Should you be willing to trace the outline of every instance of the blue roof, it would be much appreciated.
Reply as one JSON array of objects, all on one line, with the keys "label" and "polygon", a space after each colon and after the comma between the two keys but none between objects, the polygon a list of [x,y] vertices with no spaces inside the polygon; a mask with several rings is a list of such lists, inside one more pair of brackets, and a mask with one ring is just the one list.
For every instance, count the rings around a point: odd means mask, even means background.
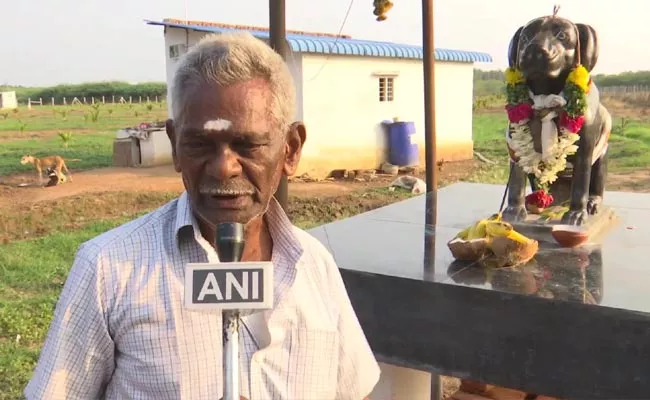
[{"label": "blue roof", "polygon": [[[330,54],[356,56],[382,57],[413,59],[423,59],[423,47],[413,45],[335,37],[306,35],[287,33],[286,37],[292,51],[300,53],[325,54]],[[480,62],[488,63],[494,61],[488,53],[435,48],[435,60],[445,62],[463,62],[467,63]],[[147,24],[206,32],[221,33],[234,30],[234,28],[185,24],[163,21],[145,21]],[[254,36],[263,39],[269,39],[269,32],[261,30],[247,30]]]}]

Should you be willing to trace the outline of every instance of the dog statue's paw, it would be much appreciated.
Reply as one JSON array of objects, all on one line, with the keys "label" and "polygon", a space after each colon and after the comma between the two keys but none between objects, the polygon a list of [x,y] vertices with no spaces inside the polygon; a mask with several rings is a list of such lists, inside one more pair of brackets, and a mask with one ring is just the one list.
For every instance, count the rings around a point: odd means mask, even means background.
[{"label": "dog statue's paw", "polygon": [[581,210],[570,210],[566,212],[563,216],[561,221],[563,224],[574,225],[580,226],[586,223],[589,215],[586,209]]},{"label": "dog statue's paw", "polygon": [[506,207],[502,214],[502,219],[507,222],[515,222],[524,221],[527,217],[527,212],[524,206],[510,206]]},{"label": "dog statue's paw", "polygon": [[589,215],[594,215],[598,213],[602,204],[602,197],[600,196],[590,196],[587,203],[587,211]]}]

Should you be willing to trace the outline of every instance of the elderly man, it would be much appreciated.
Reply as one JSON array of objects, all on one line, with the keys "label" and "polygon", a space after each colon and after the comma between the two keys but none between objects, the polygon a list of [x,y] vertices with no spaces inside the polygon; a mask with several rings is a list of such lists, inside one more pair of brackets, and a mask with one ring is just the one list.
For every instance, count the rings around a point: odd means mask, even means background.
[{"label": "elderly man", "polygon": [[167,132],[172,145],[175,169],[181,173],[186,190],[179,198],[142,217],[92,239],[80,247],[63,290],[33,378],[24,392],[28,399],[219,399],[223,394],[222,359],[222,316],[198,314],[182,308],[184,266],[192,262],[219,262],[213,246],[216,224],[225,221],[245,223],[246,244],[242,260],[274,262],[274,309],[242,316],[240,365],[241,397],[253,400],[279,399],[360,400],[369,395],[379,378],[379,369],[354,313],[335,262],[322,245],[305,232],[292,225],[273,196],[282,174],[292,175],[297,169],[306,135],[304,124],[294,121],[296,96],[291,74],[282,59],[263,42],[244,32],[209,36],[192,48],[180,62],[171,87],[173,120],[167,122]]}]

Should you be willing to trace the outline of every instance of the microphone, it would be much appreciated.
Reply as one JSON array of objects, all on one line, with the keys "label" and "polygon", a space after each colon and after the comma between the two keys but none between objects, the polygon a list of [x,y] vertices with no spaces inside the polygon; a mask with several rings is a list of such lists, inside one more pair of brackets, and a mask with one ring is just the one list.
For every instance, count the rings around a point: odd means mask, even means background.
[{"label": "microphone", "polygon": [[[224,345],[223,359],[224,363],[223,376],[225,380],[224,385],[224,400],[236,400],[239,396],[239,340],[240,314],[239,310],[227,310],[223,312],[222,325]],[[239,223],[221,223],[216,226],[215,247],[218,255],[221,262],[240,262],[245,244],[244,231],[243,225]]]},{"label": "microphone", "polygon": [[221,262],[239,262],[242,256],[245,244],[244,232],[244,228],[243,224],[237,223],[221,223],[216,225],[215,248]]},{"label": "microphone", "polygon": [[192,311],[211,313],[222,313],[223,343],[224,348],[223,357],[224,400],[239,400],[239,336],[240,314],[241,310],[252,311],[270,309],[273,305],[273,264],[269,262],[241,262],[245,244],[244,225],[237,223],[221,223],[216,225],[214,246],[219,258],[219,263],[188,263],[185,269],[184,294],[185,307]]}]

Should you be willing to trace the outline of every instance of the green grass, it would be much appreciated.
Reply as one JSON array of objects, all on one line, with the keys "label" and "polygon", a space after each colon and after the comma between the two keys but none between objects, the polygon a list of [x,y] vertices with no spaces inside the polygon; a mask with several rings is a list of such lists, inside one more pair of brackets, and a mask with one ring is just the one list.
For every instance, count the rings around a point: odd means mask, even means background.
[{"label": "green grass", "polygon": [[647,121],[614,119],[613,135],[610,137],[609,162],[609,170],[616,172],[626,172],[631,170],[644,169],[650,168],[650,122]]},{"label": "green grass", "polygon": [[501,163],[507,163],[508,152],[505,143],[505,132],[507,125],[507,119],[505,115],[500,113],[476,113],[473,119],[473,130],[474,150],[480,153],[487,158],[493,161]]},{"label": "green grass", "polygon": [[[24,134],[36,131],[64,131],[85,130],[98,131],[113,130],[136,125],[142,122],[150,122],[166,119],[167,111],[166,103],[135,104],[106,104],[99,106],[96,111],[92,105],[45,106],[34,106],[30,111],[25,107],[19,108],[17,112],[13,111],[0,111],[0,137],[3,132],[20,132],[22,125]],[[96,112],[96,119],[92,116]]]},{"label": "green grass", "polygon": [[79,244],[125,221],[115,220],[113,221],[96,223],[80,230],[53,234],[36,240],[14,242],[0,247],[0,400],[18,399],[22,397],[21,393],[31,375],[49,326],[56,302]]},{"label": "green grass", "polygon": [[30,154],[39,157],[54,155],[60,155],[67,159],[78,159],[82,161],[70,161],[67,166],[72,170],[105,167],[112,165],[112,147],[116,132],[96,132],[98,133],[74,134],[67,149],[63,148],[62,141],[57,137],[42,139],[19,139],[0,143],[0,176],[18,172],[28,173],[35,171],[33,165],[21,165],[20,160],[23,155]]},{"label": "green grass", "polygon": [[[29,153],[36,156],[61,155],[69,159],[81,159],[81,162],[71,162],[69,166],[72,170],[106,167],[112,165],[112,147],[116,132],[120,129],[135,126],[143,122],[163,121],[167,116],[166,103],[135,104],[106,104],[98,107],[97,118],[93,121],[92,115],[95,110],[91,105],[57,106],[35,106],[29,111],[25,106],[14,111],[0,111],[0,175],[31,171],[34,167],[20,165],[19,161],[22,155]],[[66,149],[58,133],[69,133],[72,137]]]},{"label": "green grass", "polygon": [[[610,172],[623,173],[640,169],[650,169],[650,121],[642,120],[623,120],[619,118],[615,118],[613,123],[614,127],[610,140],[608,168]],[[486,179],[490,180],[489,176],[498,180],[504,178],[503,183],[507,177],[507,165],[508,155],[504,139],[507,121],[505,113],[483,113],[474,115],[473,126],[473,135],[475,150],[489,159],[499,164],[484,171],[491,171]],[[479,173],[476,179],[484,179],[484,173]]]}]

